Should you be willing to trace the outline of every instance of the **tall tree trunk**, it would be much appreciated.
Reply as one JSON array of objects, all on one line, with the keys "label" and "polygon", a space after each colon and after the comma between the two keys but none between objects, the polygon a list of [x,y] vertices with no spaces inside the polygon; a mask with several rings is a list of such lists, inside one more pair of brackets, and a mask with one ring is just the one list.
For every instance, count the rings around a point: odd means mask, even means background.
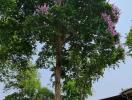
[{"label": "tall tree trunk", "polygon": [[60,83],[61,79],[61,50],[62,48],[61,39],[59,36],[57,45],[56,50],[56,61],[55,74],[55,100],[61,100],[61,81]]},{"label": "tall tree trunk", "polygon": [[81,91],[83,91],[81,87],[80,92],[80,100],[84,100],[83,92]]},{"label": "tall tree trunk", "polygon": [[[58,38],[56,46],[56,61],[55,74],[55,100],[61,100],[61,55],[62,43],[61,36],[58,36]],[[62,0],[56,0],[56,3],[61,6],[61,4]],[[58,24],[58,31],[62,30],[61,29],[61,28]],[[58,32],[60,33],[62,32]]]}]

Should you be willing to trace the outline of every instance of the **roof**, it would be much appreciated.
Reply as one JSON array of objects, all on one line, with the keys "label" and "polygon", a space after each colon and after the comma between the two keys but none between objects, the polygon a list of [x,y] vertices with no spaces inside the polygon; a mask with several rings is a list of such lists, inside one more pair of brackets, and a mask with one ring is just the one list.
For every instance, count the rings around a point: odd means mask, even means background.
[{"label": "roof", "polygon": [[132,96],[132,88],[130,88],[125,90],[120,94],[124,95],[127,95]]},{"label": "roof", "polygon": [[100,99],[103,100],[127,100],[127,99],[120,95],[116,95],[118,96],[108,97],[110,98]]},{"label": "roof", "polygon": [[130,98],[128,99],[132,100],[132,88],[128,88],[130,89],[127,89],[120,93],[120,95],[115,96],[106,98],[104,99],[100,99],[103,100],[129,100],[126,98]]}]

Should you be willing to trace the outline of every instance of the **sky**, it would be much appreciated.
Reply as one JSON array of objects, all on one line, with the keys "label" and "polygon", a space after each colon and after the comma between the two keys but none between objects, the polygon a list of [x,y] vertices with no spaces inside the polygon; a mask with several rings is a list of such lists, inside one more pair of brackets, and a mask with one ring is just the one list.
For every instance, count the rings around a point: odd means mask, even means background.
[{"label": "sky", "polygon": [[[132,86],[132,58],[128,57],[126,57],[125,63],[120,63],[118,67],[114,70],[115,69],[110,69],[110,68],[105,70],[103,77],[101,77],[98,81],[93,84],[93,89],[92,87],[93,93],[93,95],[87,99],[90,100],[97,100],[116,95],[120,94],[123,88],[124,89],[131,88]],[[126,35],[127,35],[129,31],[131,26],[132,26],[132,0],[108,0],[113,3],[119,7],[121,11],[121,15],[118,23],[116,29],[117,27],[117,31],[120,32],[121,36],[121,42],[124,43]],[[46,86],[51,88],[52,86],[49,81],[51,73],[48,71],[43,70],[39,70],[40,74],[40,75],[42,86]],[[7,94],[3,93],[3,86],[4,86],[1,82],[0,85],[0,100],[2,100],[3,99],[5,95],[9,94],[14,91],[9,91]]]}]

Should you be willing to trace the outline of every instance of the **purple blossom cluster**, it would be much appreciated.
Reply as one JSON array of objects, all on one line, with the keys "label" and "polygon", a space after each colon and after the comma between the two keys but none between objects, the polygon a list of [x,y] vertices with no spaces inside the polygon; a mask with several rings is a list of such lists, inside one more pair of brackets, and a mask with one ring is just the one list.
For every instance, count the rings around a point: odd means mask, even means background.
[{"label": "purple blossom cluster", "polygon": [[36,7],[36,11],[39,13],[48,13],[49,7],[45,2],[43,5],[39,5]]},{"label": "purple blossom cluster", "polygon": [[120,11],[118,7],[113,4],[112,5],[112,16],[113,16],[115,20],[119,20],[118,19],[120,15]]},{"label": "purple blossom cluster", "polygon": [[111,17],[111,16],[106,13],[103,13],[101,14],[103,18],[108,25],[108,26],[107,30],[111,33],[113,34],[111,35],[115,35],[114,36],[118,34],[115,29],[115,25],[112,20]]}]

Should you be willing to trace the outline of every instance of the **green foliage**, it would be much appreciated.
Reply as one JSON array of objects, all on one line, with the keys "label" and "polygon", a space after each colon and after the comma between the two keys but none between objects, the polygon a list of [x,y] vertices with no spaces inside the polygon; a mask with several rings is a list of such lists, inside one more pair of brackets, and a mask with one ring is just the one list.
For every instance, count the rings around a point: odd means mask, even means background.
[{"label": "green foliage", "polygon": [[27,69],[18,71],[18,70],[16,71],[10,70],[15,73],[11,75],[13,76],[9,76],[7,77],[11,80],[6,80],[5,83],[6,81],[5,86],[5,90],[15,89],[18,91],[13,93],[13,94],[6,96],[4,100],[46,100],[44,99],[49,100],[53,100],[54,94],[51,92],[53,91],[51,91],[46,88],[42,88],[39,80],[38,77],[37,71],[33,65],[29,65],[28,67],[27,65]]},{"label": "green foliage", "polygon": [[132,56],[131,52],[132,50],[132,29],[131,29],[127,37],[126,44],[128,46],[129,50],[129,55]]},{"label": "green foliage", "polygon": [[11,13],[14,9],[16,5],[16,0],[1,0],[0,3],[0,13],[1,17],[3,15],[11,14]]},{"label": "green foliage", "polygon": [[[63,86],[63,91],[65,91],[63,97],[63,99],[61,100],[81,100],[81,96],[83,99],[84,100],[88,95],[92,95],[91,90],[91,82],[88,86],[88,88],[87,88],[85,84],[82,84],[78,85],[78,83],[76,81],[72,80],[68,82]],[[85,89],[86,87],[87,89]]]},{"label": "green foliage", "polygon": [[[60,50],[61,48],[61,64],[62,78],[65,82],[63,84],[65,88],[63,92],[67,94],[69,98],[73,92],[77,93],[82,93],[84,94],[83,98],[85,98],[90,91],[93,82],[101,76],[102,76],[105,68],[110,66],[115,65],[124,58],[124,51],[119,44],[119,35],[114,36],[109,32],[107,30],[107,25],[103,18],[102,19],[101,13],[105,12],[109,14],[112,13],[111,9],[111,4],[107,3],[106,0],[63,0],[61,5],[58,5],[51,0],[19,0],[12,3],[16,5],[12,8],[11,13],[12,14],[8,14],[8,8],[6,12],[6,16],[2,16],[0,20],[0,63],[9,61],[13,64],[17,64],[21,69],[23,64],[26,65],[27,61],[31,59],[32,55],[36,54],[35,50],[36,46],[36,42],[40,42],[43,46],[42,51],[38,55],[39,57],[36,63],[38,68],[49,68],[54,72],[55,65],[56,61],[56,50],[60,44],[61,45]],[[48,3],[49,7],[48,13],[37,13],[35,7],[44,3]],[[73,84],[76,90],[71,90],[70,85],[71,80],[74,80],[75,84]],[[0,1],[0,4],[2,4],[2,1]],[[0,6],[2,8],[4,6]],[[70,90],[71,92],[67,92]]]},{"label": "green foliage", "polygon": [[41,88],[40,90],[39,88],[38,94],[37,92],[36,99],[39,100],[54,100],[54,96],[53,92],[49,90],[46,88]]}]

